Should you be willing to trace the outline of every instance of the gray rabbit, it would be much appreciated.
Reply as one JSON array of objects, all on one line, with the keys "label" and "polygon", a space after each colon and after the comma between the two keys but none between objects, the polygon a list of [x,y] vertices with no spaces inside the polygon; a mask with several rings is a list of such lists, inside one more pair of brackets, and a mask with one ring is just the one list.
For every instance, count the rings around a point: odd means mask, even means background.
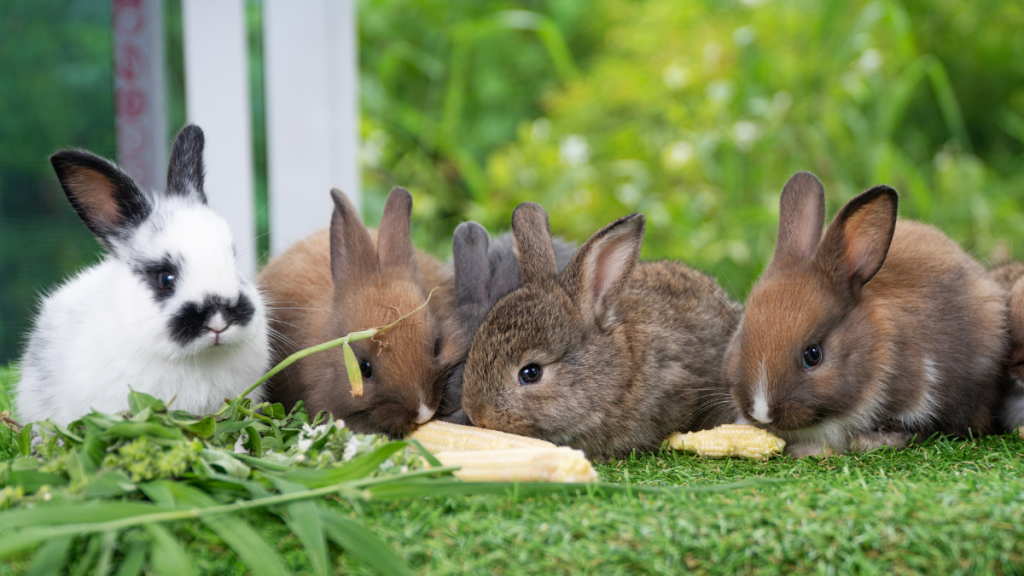
[{"label": "gray rabbit", "polygon": [[[488,313],[500,299],[521,285],[520,269],[511,232],[503,233],[492,242],[485,228],[478,223],[469,221],[461,224],[455,230],[453,241],[453,261],[455,276],[456,319],[468,343],[484,321]],[[451,368],[445,382],[441,404],[437,414],[438,419],[458,424],[472,425],[462,408],[463,360]],[[553,237],[551,243],[555,253],[557,267],[559,274],[566,267],[576,250],[576,244]]]}]

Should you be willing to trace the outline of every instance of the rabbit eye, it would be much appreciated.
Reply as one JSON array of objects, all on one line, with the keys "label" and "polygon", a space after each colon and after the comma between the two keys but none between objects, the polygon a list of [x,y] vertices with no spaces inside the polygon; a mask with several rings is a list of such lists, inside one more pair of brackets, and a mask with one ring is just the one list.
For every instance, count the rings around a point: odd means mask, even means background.
[{"label": "rabbit eye", "polygon": [[519,372],[520,385],[527,385],[535,383],[539,381],[543,374],[543,368],[536,364],[531,364],[522,368]]},{"label": "rabbit eye", "polygon": [[363,378],[367,379],[371,379],[373,375],[372,367],[368,361],[364,360],[359,363],[360,372]]},{"label": "rabbit eye", "polygon": [[805,369],[809,369],[815,367],[821,362],[823,355],[820,345],[816,344],[812,344],[805,349],[803,353],[803,362]]},{"label": "rabbit eye", "polygon": [[160,289],[166,291],[173,290],[176,279],[176,276],[172,273],[168,271],[162,271],[157,274],[157,282]]}]

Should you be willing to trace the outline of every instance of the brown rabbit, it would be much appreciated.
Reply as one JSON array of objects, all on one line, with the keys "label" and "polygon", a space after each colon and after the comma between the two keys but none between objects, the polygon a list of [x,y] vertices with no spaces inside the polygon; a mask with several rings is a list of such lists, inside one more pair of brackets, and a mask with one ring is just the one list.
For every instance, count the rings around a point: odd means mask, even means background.
[{"label": "brown rabbit", "polygon": [[576,253],[559,277],[546,214],[538,204],[525,203],[516,208],[512,218],[513,236],[523,284],[496,303],[474,336],[464,369],[463,407],[474,425],[541,438],[582,449],[591,457],[604,458],[657,448],[670,432],[710,427],[737,419],[720,376],[723,351],[742,313],[713,279],[678,262],[637,263],[645,228],[645,218],[637,213],[618,220],[597,231]]},{"label": "brown rabbit", "polygon": [[297,243],[272,261],[258,279],[271,306],[271,326],[276,332],[275,356],[278,361],[301,349],[344,336],[348,333],[386,325],[422,305],[433,288],[428,306],[376,337],[351,344],[364,377],[364,396],[353,397],[340,347],[317,353],[298,361],[271,381],[271,397],[289,408],[303,399],[310,415],[327,410],[357,432],[382,432],[394,436],[402,435],[434,416],[440,402],[444,374],[464,353],[466,346],[454,318],[453,280],[451,268],[414,249],[410,239],[411,195],[402,188],[394,188],[388,196],[378,234],[364,227],[353,205],[339,190],[330,191],[335,205],[329,230],[320,231]]},{"label": "brown rabbit", "polygon": [[1007,429],[1015,429],[1024,425],[1024,262],[1012,262],[992,270],[991,275],[1005,289],[1008,306],[1009,334],[1008,367],[1008,377],[1006,381],[998,417],[1000,427]]},{"label": "brown rabbit", "polygon": [[897,191],[880,185],[854,198],[841,209],[822,236],[825,215],[824,190],[818,178],[803,171],[793,176],[782,191],[778,240],[771,263],[751,292],[744,318],[726,353],[725,372],[736,407],[744,418],[775,433],[788,442],[787,451],[797,457],[831,451],[865,451],[884,445],[900,447],[938,432],[956,435],[989,432],[1006,344],[1003,291],[970,256],[937,229],[917,222],[897,221]]}]

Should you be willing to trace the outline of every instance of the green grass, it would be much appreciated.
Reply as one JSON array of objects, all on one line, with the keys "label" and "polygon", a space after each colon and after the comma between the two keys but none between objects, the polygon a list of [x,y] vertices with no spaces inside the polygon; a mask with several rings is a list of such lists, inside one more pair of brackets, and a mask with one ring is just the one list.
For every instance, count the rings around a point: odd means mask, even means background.
[{"label": "green grass", "polygon": [[[633,486],[712,486],[753,478],[773,478],[777,483],[758,487],[670,496],[640,494],[593,497],[586,495],[518,498],[514,496],[441,496],[385,502],[328,501],[388,542],[414,570],[421,574],[618,573],[825,573],[1020,573],[1024,566],[1024,441],[1016,433],[975,440],[942,439],[901,451],[882,450],[866,454],[803,460],[779,459],[766,462],[704,459],[671,451],[597,465],[602,481]],[[218,536],[199,521],[174,523],[173,529],[201,574],[245,574],[246,567]],[[268,512],[252,512],[241,515],[269,542],[275,543],[290,572],[309,573],[310,567],[300,540]],[[372,573],[369,567],[333,549],[334,561],[348,573]],[[0,575],[23,573],[32,557],[28,553],[0,564]],[[11,449],[11,440],[0,434],[0,455]],[[14,378],[0,373],[0,390],[6,390]],[[0,406],[10,402],[10,395],[1,391]]]},{"label": "green grass", "polygon": [[[0,366],[0,412],[13,412],[13,408],[15,377],[15,372],[13,367],[8,367]],[[0,426],[0,461],[12,458],[16,455],[17,451],[15,448],[15,437],[12,431],[5,426]]]}]

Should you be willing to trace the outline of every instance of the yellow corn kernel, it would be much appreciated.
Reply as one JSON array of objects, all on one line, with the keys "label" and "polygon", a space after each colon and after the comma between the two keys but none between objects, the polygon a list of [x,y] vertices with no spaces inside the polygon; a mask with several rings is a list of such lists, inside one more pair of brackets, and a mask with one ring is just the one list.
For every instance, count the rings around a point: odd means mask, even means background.
[{"label": "yellow corn kernel", "polygon": [[481,482],[487,481],[500,482],[514,481],[531,482],[536,481],[581,483],[597,481],[597,474],[590,462],[581,451],[567,447],[553,447],[549,448],[524,448],[489,450],[439,452],[435,455],[444,466],[462,466],[454,475],[462,481]]},{"label": "yellow corn kernel", "polygon": [[408,436],[417,440],[431,453],[455,451],[466,451],[520,448],[555,448],[554,444],[543,440],[474,427],[460,425],[434,420],[422,425]]},{"label": "yellow corn kernel", "polygon": [[693,451],[704,457],[717,458],[732,456],[761,460],[782,452],[786,442],[767,431],[752,425],[724,424],[713,429],[687,433],[673,432],[667,440],[669,446],[675,449]]}]

